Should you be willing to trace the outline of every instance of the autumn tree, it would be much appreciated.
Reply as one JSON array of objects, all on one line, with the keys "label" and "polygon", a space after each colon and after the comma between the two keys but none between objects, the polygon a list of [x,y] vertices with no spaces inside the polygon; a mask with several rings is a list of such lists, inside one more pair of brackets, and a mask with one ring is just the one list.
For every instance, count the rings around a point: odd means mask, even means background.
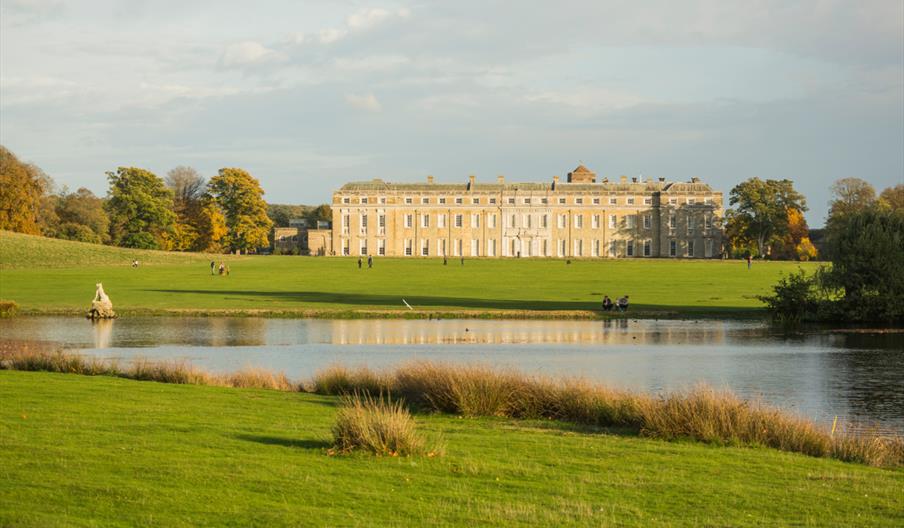
[{"label": "autumn tree", "polygon": [[793,189],[793,182],[787,179],[779,180],[752,178],[739,184],[730,191],[730,205],[736,206],[727,213],[727,231],[739,240],[748,240],[754,245],[758,255],[764,256],[769,246],[778,239],[788,236],[790,231],[789,212],[793,210],[801,213],[807,210],[805,197]]},{"label": "autumn tree", "polygon": [[872,185],[862,179],[856,178],[844,178],[834,182],[831,189],[834,198],[830,201],[829,218],[829,223],[834,218],[839,218],[848,214],[861,211],[873,205],[876,200],[876,192]]},{"label": "autumn tree", "polygon": [[49,189],[49,180],[40,169],[32,165],[21,162],[11,151],[0,145],[0,229],[32,234],[40,234],[41,230],[38,221],[38,216],[42,198]]},{"label": "autumn tree", "polygon": [[196,246],[196,241],[200,235],[198,228],[200,221],[202,202],[206,192],[204,178],[194,169],[190,167],[180,166],[169,171],[165,180],[167,187],[173,191],[173,209],[176,214],[176,221],[173,226],[172,243],[172,249],[182,251],[191,249]]},{"label": "autumn tree", "polygon": [[895,186],[887,188],[882,191],[878,200],[880,207],[894,211],[904,211],[904,184],[899,184]]},{"label": "autumn tree", "polygon": [[173,199],[173,192],[165,186],[164,181],[149,171],[133,167],[119,167],[116,172],[107,172],[110,185],[106,207],[110,220],[110,232],[113,243],[120,246],[153,249],[168,249],[171,245],[174,224],[176,216],[172,209]]},{"label": "autumn tree", "polygon": [[263,198],[263,192],[258,181],[244,170],[237,168],[225,168],[220,170],[218,175],[212,178],[208,185],[208,193],[224,215],[228,232],[224,240],[226,247],[231,251],[247,252],[268,245],[268,235],[273,223],[267,215],[267,205]]},{"label": "autumn tree", "polygon": [[197,235],[193,242],[191,249],[195,251],[214,253],[223,252],[223,243],[228,231],[225,218],[222,212],[211,196],[205,195],[200,201],[199,211],[195,227]]}]

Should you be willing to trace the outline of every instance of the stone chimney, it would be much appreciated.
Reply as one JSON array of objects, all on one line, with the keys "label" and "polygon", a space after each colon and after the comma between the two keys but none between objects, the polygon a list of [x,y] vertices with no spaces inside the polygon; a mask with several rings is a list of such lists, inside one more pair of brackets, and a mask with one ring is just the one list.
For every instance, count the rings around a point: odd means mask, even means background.
[{"label": "stone chimney", "polygon": [[428,175],[427,178],[427,183],[429,184],[433,184],[434,182],[434,176],[432,175]]},{"label": "stone chimney", "polygon": [[474,175],[470,175],[469,178],[469,184],[468,189],[472,191],[475,185],[476,176]]},{"label": "stone chimney", "polygon": [[665,177],[659,177],[658,180],[660,182],[665,182]]},{"label": "stone chimney", "polygon": [[638,182],[638,178],[636,177],[632,177],[632,183],[636,183]]},{"label": "stone chimney", "polygon": [[498,175],[497,178],[497,182],[499,185],[503,185],[505,180],[505,179],[504,175]]},{"label": "stone chimney", "polygon": [[625,184],[627,183],[627,176],[623,175],[621,176],[620,177],[620,183]]},{"label": "stone chimney", "polygon": [[691,179],[691,183],[697,183],[701,180],[697,177],[692,177]]},{"label": "stone chimney", "polygon": [[558,185],[559,181],[559,177],[558,175],[554,175],[553,178],[553,184],[552,189],[555,190]]}]

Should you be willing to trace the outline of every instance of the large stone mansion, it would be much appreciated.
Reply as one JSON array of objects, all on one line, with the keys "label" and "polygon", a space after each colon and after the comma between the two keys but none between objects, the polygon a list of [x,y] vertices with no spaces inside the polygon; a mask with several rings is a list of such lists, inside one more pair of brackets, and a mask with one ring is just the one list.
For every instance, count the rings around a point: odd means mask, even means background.
[{"label": "large stone mansion", "polygon": [[330,232],[311,231],[318,239],[310,248],[311,253],[354,256],[427,257],[541,257],[564,258],[631,257],[715,258],[721,255],[722,194],[696,178],[686,182],[621,177],[618,181],[598,180],[595,173],[581,165],[568,174],[565,182],[554,176],[551,183],[507,183],[501,175],[495,183],[479,183],[473,175],[467,184],[441,184],[430,177],[422,184],[388,183],[378,179],[346,184],[333,195],[332,208],[333,220]]}]

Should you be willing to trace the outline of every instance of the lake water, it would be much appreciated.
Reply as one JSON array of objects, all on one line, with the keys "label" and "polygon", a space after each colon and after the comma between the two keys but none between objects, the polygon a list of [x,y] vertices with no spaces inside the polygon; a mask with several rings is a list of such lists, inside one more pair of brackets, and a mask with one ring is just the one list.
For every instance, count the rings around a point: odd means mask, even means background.
[{"label": "lake water", "polygon": [[415,359],[473,363],[516,368],[526,373],[587,378],[611,386],[656,393],[687,388],[700,382],[732,390],[745,398],[758,398],[829,424],[835,416],[858,427],[876,426],[883,430],[904,432],[904,333],[867,333],[822,329],[787,335],[762,322],[722,321],[621,320],[600,322],[580,321],[374,320],[303,320],[250,318],[139,317],[94,323],[74,317],[20,317],[0,321],[0,339],[52,341],[102,357],[130,359],[137,356],[162,359],[183,359],[208,370],[226,372],[249,366],[282,371],[294,379],[304,379],[334,362],[352,366],[387,367]]}]

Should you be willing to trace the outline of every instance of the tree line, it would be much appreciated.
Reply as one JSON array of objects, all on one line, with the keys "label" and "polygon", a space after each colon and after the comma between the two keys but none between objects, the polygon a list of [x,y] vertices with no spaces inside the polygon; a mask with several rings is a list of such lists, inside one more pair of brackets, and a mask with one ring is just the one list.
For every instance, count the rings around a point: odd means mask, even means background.
[{"label": "tree line", "polygon": [[100,198],[84,187],[72,192],[65,188],[56,190],[52,179],[35,165],[20,161],[11,151],[0,145],[0,229],[65,239],[135,248],[208,252],[252,252],[269,245],[272,225],[288,225],[288,216],[298,207],[309,221],[330,218],[329,205],[306,209],[302,206],[272,206],[266,203],[258,180],[241,168],[224,168],[208,181],[191,167],[177,167],[162,178],[147,170],[134,167],[119,167],[116,171],[107,173],[109,187],[106,197]]}]

